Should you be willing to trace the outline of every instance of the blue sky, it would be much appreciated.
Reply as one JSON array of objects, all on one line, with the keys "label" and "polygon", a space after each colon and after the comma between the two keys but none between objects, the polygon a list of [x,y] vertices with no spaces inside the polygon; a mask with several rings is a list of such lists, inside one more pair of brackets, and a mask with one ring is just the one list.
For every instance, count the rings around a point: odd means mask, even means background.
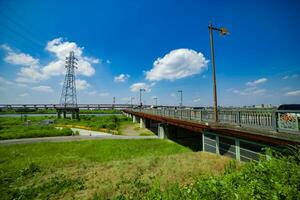
[{"label": "blue sky", "polygon": [[207,106],[213,104],[212,82],[208,25],[211,20],[216,27],[225,26],[231,34],[223,37],[214,32],[218,95],[219,105],[229,106],[263,104],[300,103],[300,29],[299,25],[300,13],[300,1],[155,1],[57,1],[33,1],[1,0],[0,7],[0,103],[59,103],[64,73],[63,61],[69,50],[74,50],[81,61],[77,73],[78,103],[111,103],[115,95],[117,103],[127,103],[131,97],[135,97],[134,103],[138,100],[138,89],[142,87],[148,90],[143,95],[144,103],[150,104],[154,102],[153,97],[158,97],[159,104],[179,104],[178,90],[183,90],[184,105]]}]

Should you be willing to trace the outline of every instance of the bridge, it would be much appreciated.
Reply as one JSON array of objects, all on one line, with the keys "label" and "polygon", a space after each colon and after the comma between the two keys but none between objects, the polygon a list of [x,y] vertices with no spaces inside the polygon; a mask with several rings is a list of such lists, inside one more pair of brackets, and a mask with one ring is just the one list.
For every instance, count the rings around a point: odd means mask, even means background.
[{"label": "bridge", "polygon": [[156,132],[159,137],[164,138],[168,138],[180,143],[188,143],[193,146],[198,150],[206,151],[223,155],[227,155],[241,161],[248,161],[252,160],[257,161],[266,147],[284,152],[290,146],[300,145],[300,131],[299,127],[300,119],[300,110],[287,110],[265,109],[219,109],[218,114],[219,119],[218,123],[214,122],[214,111],[211,109],[202,109],[198,110],[192,109],[158,108],[154,109],[148,108],[138,109],[124,109],[125,115],[132,118],[134,122],[139,122],[141,127],[148,128]]}]

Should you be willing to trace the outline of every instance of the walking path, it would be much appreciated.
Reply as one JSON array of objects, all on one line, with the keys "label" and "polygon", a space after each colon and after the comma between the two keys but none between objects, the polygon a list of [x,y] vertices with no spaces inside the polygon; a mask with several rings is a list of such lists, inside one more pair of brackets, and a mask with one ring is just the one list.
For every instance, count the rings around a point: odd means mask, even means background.
[{"label": "walking path", "polygon": [[73,131],[79,131],[80,135],[78,136],[66,136],[48,137],[30,138],[14,139],[4,140],[0,140],[0,145],[25,144],[28,143],[51,142],[62,142],[71,141],[88,140],[109,139],[158,139],[158,137],[156,136],[133,136],[113,135],[108,133],[93,131],[75,128],[72,128]]}]

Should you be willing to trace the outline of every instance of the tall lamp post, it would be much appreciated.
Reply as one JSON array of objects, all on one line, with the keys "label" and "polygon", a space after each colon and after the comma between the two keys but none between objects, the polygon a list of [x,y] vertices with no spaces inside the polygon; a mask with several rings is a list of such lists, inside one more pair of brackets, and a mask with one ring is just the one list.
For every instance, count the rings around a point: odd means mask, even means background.
[{"label": "tall lamp post", "polygon": [[133,107],[133,101],[132,100],[136,98],[132,97],[131,96],[130,101],[131,107]]},{"label": "tall lamp post", "polygon": [[141,88],[140,88],[139,92],[140,90],[140,100],[139,98],[140,102],[140,108],[142,108],[142,92],[145,92],[145,89]]},{"label": "tall lamp post", "polygon": [[180,93],[180,108],[182,108],[183,104],[183,91],[182,90],[178,90],[178,93]]},{"label": "tall lamp post", "polygon": [[153,98],[155,101],[156,108],[157,106],[157,102],[158,98],[156,97]]},{"label": "tall lamp post", "polygon": [[217,95],[216,77],[216,76],[214,52],[213,32],[213,30],[216,31],[220,32],[221,35],[225,35],[229,34],[228,30],[227,29],[223,27],[221,28],[217,28],[212,26],[212,22],[210,22],[209,27],[208,25],[210,36],[210,45],[211,49],[212,67],[213,85],[214,103],[214,114],[215,122],[218,122],[218,112]]}]

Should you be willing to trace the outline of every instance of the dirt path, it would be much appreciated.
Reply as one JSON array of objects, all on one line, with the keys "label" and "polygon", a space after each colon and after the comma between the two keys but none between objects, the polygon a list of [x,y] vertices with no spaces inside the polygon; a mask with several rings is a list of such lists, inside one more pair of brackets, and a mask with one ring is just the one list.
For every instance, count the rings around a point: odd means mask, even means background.
[{"label": "dirt path", "polygon": [[134,123],[136,124],[126,124],[122,125],[122,135],[131,136],[139,136],[145,134],[149,137],[150,136],[154,136],[154,134],[152,132],[145,128],[140,128],[138,123]]}]

